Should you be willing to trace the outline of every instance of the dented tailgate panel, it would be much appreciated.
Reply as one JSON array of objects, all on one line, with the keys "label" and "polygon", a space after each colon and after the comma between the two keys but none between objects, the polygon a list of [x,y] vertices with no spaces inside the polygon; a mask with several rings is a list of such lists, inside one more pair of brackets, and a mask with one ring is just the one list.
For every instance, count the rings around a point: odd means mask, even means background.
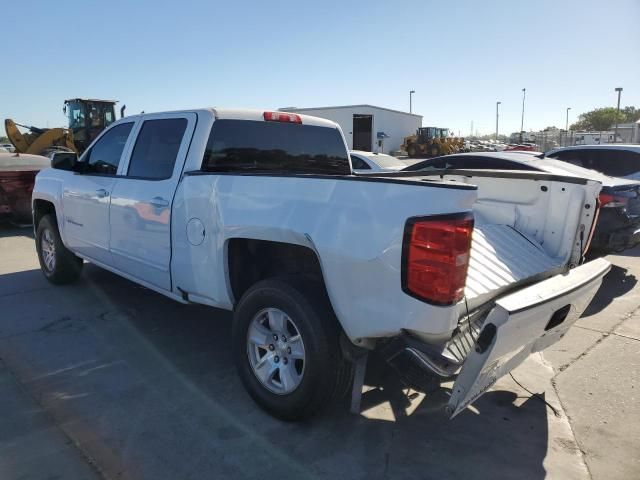
[{"label": "dented tailgate panel", "polygon": [[458,414],[490,388],[498,379],[519,365],[532,353],[543,350],[559,340],[563,335],[582,314],[593,298],[610,266],[609,262],[603,259],[597,259],[572,270],[565,274],[558,275],[500,299],[489,313],[483,324],[483,329],[474,351],[469,354],[454,385],[450,401],[447,408],[452,417]]}]

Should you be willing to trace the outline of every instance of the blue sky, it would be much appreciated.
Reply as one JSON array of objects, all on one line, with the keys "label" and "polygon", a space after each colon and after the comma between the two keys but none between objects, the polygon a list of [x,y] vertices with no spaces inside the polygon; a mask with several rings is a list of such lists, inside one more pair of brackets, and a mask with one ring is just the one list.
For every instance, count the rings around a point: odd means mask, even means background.
[{"label": "blue sky", "polygon": [[366,103],[408,111],[408,91],[414,88],[414,112],[424,115],[424,124],[448,127],[468,136],[471,121],[481,134],[495,130],[495,101],[501,100],[500,132],[519,131],[522,88],[527,87],[525,130],[564,124],[566,106],[572,107],[570,122],[579,113],[599,106],[615,106],[617,86],[623,86],[622,105],[640,105],[640,0],[580,1],[520,1],[252,1],[70,1],[29,1],[27,22],[3,21],[3,66],[0,78],[0,119],[8,117],[22,123],[51,127],[66,125],[61,109],[64,99],[77,96],[119,99],[131,113],[208,106],[263,108],[304,107]]}]

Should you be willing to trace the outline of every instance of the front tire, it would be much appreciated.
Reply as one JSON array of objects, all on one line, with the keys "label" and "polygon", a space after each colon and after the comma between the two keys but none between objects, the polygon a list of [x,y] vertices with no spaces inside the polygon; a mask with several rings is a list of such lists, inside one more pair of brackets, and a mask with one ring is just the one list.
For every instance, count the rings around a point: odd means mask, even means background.
[{"label": "front tire", "polygon": [[418,156],[418,151],[417,147],[413,144],[411,144],[407,149],[407,153],[410,159],[411,158],[417,158]]},{"label": "front tire", "polygon": [[58,284],[65,284],[73,282],[78,278],[81,272],[83,264],[83,260],[75,255],[65,247],[61,239],[57,225],[56,218],[52,215],[46,215],[41,218],[38,224],[36,232],[36,248],[41,269],[44,275],[51,283]]},{"label": "front tire", "polygon": [[275,417],[288,421],[302,420],[317,413],[341,393],[346,390],[345,386],[351,380],[350,365],[343,358],[339,344],[340,328],[321,283],[307,282],[302,276],[284,278],[274,278],[260,281],[245,293],[235,310],[233,328],[233,350],[234,360],[242,382],[250,395],[258,405]]}]

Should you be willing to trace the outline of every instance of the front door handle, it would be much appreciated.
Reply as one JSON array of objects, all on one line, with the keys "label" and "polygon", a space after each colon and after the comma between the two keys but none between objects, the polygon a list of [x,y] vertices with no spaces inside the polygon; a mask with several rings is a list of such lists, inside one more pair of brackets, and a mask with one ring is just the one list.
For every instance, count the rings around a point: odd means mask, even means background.
[{"label": "front door handle", "polygon": [[99,189],[95,191],[98,198],[104,198],[108,196],[109,196],[109,192],[107,190],[103,189]]},{"label": "front door handle", "polygon": [[161,197],[158,196],[153,198],[150,202],[151,205],[158,208],[166,207],[169,205],[169,201]]}]

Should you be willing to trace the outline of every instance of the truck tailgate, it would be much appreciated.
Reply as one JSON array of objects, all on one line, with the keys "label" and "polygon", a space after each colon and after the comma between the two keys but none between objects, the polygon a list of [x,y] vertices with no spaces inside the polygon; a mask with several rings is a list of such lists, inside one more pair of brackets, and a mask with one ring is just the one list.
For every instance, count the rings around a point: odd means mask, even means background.
[{"label": "truck tailgate", "polygon": [[458,414],[490,388],[498,379],[519,365],[532,353],[543,350],[559,340],[582,314],[591,301],[599,287],[604,276],[610,270],[610,263],[603,259],[597,259],[572,270],[538,283],[498,300],[485,319],[475,350],[469,354],[454,385],[447,409],[452,418]]}]

